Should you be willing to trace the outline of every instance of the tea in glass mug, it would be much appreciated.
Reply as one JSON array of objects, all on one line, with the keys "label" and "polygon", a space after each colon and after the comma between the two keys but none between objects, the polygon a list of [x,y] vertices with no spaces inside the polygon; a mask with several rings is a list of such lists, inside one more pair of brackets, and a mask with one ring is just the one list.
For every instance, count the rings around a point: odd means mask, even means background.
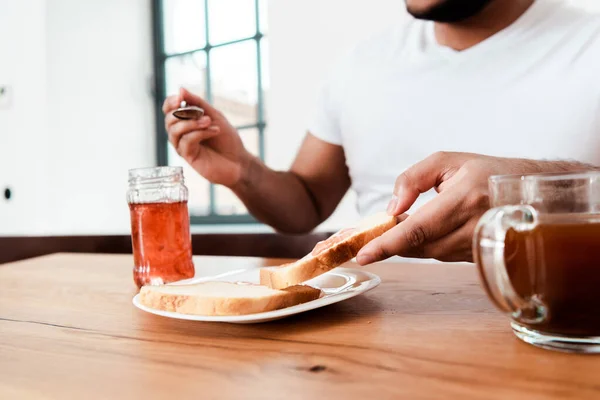
[{"label": "tea in glass mug", "polygon": [[495,305],[510,316],[513,332],[523,341],[540,347],[571,352],[600,353],[600,171],[565,174],[544,174],[520,176],[494,176],[489,179],[490,201],[493,208],[483,215],[476,228],[473,240],[473,252],[484,288]]}]

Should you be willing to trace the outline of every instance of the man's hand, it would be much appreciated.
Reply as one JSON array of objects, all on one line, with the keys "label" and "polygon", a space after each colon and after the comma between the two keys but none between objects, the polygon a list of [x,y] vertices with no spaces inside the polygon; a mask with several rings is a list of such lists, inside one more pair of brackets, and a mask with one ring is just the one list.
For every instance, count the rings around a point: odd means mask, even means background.
[{"label": "man's hand", "polygon": [[[182,88],[179,95],[174,95],[167,98],[163,105],[163,111],[165,115],[165,125],[170,141],[180,156],[187,162],[200,174],[211,182],[231,187],[235,185],[241,180],[253,157],[244,147],[240,137],[236,130],[221,113],[201,98]],[[172,115],[172,111],[178,108],[182,100],[186,101],[188,105],[195,105],[204,109],[205,115],[197,120],[180,120]]]},{"label": "man's hand", "polygon": [[418,258],[433,258],[443,261],[472,261],[472,238],[475,227],[480,217],[490,206],[488,194],[488,178],[493,175],[538,173],[543,172],[561,172],[590,168],[580,163],[540,161],[491,157],[467,153],[447,153],[441,152],[433,155],[409,168],[397,178],[393,196],[388,207],[388,213],[392,215],[400,215],[408,210],[420,194],[434,188],[439,194],[392,229],[363,248],[357,255],[357,262],[362,265],[385,259],[395,255]]},{"label": "man's hand", "polygon": [[[350,186],[350,181],[343,148],[321,140],[311,134],[307,134],[290,171],[274,171],[245,149],[238,133],[222,114],[201,98],[181,88],[179,95],[169,96],[164,103],[165,124],[170,141],[180,155],[199,173],[209,181],[226,186],[240,198],[250,213],[258,220],[271,226],[281,233],[307,233],[330,216]],[[179,120],[171,113],[179,107],[182,100],[205,109],[205,115],[198,120]]]}]

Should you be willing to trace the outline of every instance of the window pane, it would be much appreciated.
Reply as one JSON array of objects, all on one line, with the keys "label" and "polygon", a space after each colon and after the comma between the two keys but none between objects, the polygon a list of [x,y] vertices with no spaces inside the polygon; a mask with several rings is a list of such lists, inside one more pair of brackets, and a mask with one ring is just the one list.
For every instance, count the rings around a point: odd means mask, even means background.
[{"label": "window pane", "polygon": [[208,0],[209,24],[209,37],[212,45],[254,36],[256,32],[255,0]]},{"label": "window pane", "polygon": [[268,103],[267,99],[269,94],[270,82],[269,59],[269,43],[268,38],[264,38],[260,41],[261,49],[261,67],[262,73],[261,73],[263,96],[263,120],[266,121],[269,119],[267,113],[268,109],[266,106]]},{"label": "window pane", "polygon": [[260,23],[259,27],[260,31],[262,34],[266,34],[268,31],[268,0],[259,0],[259,11]]},{"label": "window pane", "polygon": [[220,185],[215,185],[215,210],[217,214],[222,215],[244,215],[248,213],[247,210],[239,198],[230,190],[224,186]]},{"label": "window pane", "polygon": [[163,18],[164,40],[165,52],[169,54],[193,50],[206,46],[204,0],[162,0]]},{"label": "window pane", "polygon": [[256,44],[255,40],[251,40],[217,48],[211,51],[211,71],[213,103],[215,107],[223,112],[234,126],[253,124],[257,122],[257,96],[258,90]]},{"label": "window pane", "polygon": [[180,87],[184,87],[201,97],[205,97],[206,79],[206,55],[204,51],[201,51],[187,55],[171,57],[166,60],[165,65],[166,87],[166,94],[170,95],[178,93]]},{"label": "window pane", "polygon": [[259,132],[257,128],[247,129],[239,130],[239,134],[246,149],[255,156],[259,156]]},{"label": "window pane", "polygon": [[190,215],[208,215],[210,208],[209,182],[199,174],[186,162],[178,155],[172,145],[168,143],[168,164],[170,165],[182,167],[186,186],[188,187],[189,193],[189,197],[188,206]]}]

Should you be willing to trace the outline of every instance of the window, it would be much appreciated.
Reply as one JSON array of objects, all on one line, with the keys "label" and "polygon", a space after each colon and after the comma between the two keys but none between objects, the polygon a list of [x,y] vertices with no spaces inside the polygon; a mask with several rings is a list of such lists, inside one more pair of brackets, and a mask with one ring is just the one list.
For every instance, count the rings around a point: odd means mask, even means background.
[{"label": "window", "polygon": [[168,142],[161,108],[165,97],[177,93],[181,86],[204,98],[221,111],[238,130],[247,149],[264,160],[265,120],[265,98],[268,86],[266,55],[269,46],[264,37],[267,31],[266,10],[266,0],[153,0],[153,6],[156,107],[157,149],[158,165],[183,165],[186,183],[190,191],[189,206],[192,224],[255,222],[238,198],[225,187],[214,185],[204,179],[183,161]]}]

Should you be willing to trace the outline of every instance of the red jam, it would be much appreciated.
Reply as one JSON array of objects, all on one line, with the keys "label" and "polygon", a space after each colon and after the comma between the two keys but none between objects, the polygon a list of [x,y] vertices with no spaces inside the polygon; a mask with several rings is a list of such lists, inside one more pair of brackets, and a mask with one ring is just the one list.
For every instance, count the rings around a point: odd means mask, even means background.
[{"label": "red jam", "polygon": [[345,228],[323,241],[318,242],[311,253],[314,256],[316,256],[322,252],[332,247],[336,244],[341,242],[347,238],[351,236],[356,232],[356,228]]},{"label": "red jam", "polygon": [[189,216],[188,212],[187,201],[183,202],[130,204],[132,241],[134,260],[134,281],[138,287],[149,284],[159,284],[172,282],[193,277],[195,272],[192,256]]}]

